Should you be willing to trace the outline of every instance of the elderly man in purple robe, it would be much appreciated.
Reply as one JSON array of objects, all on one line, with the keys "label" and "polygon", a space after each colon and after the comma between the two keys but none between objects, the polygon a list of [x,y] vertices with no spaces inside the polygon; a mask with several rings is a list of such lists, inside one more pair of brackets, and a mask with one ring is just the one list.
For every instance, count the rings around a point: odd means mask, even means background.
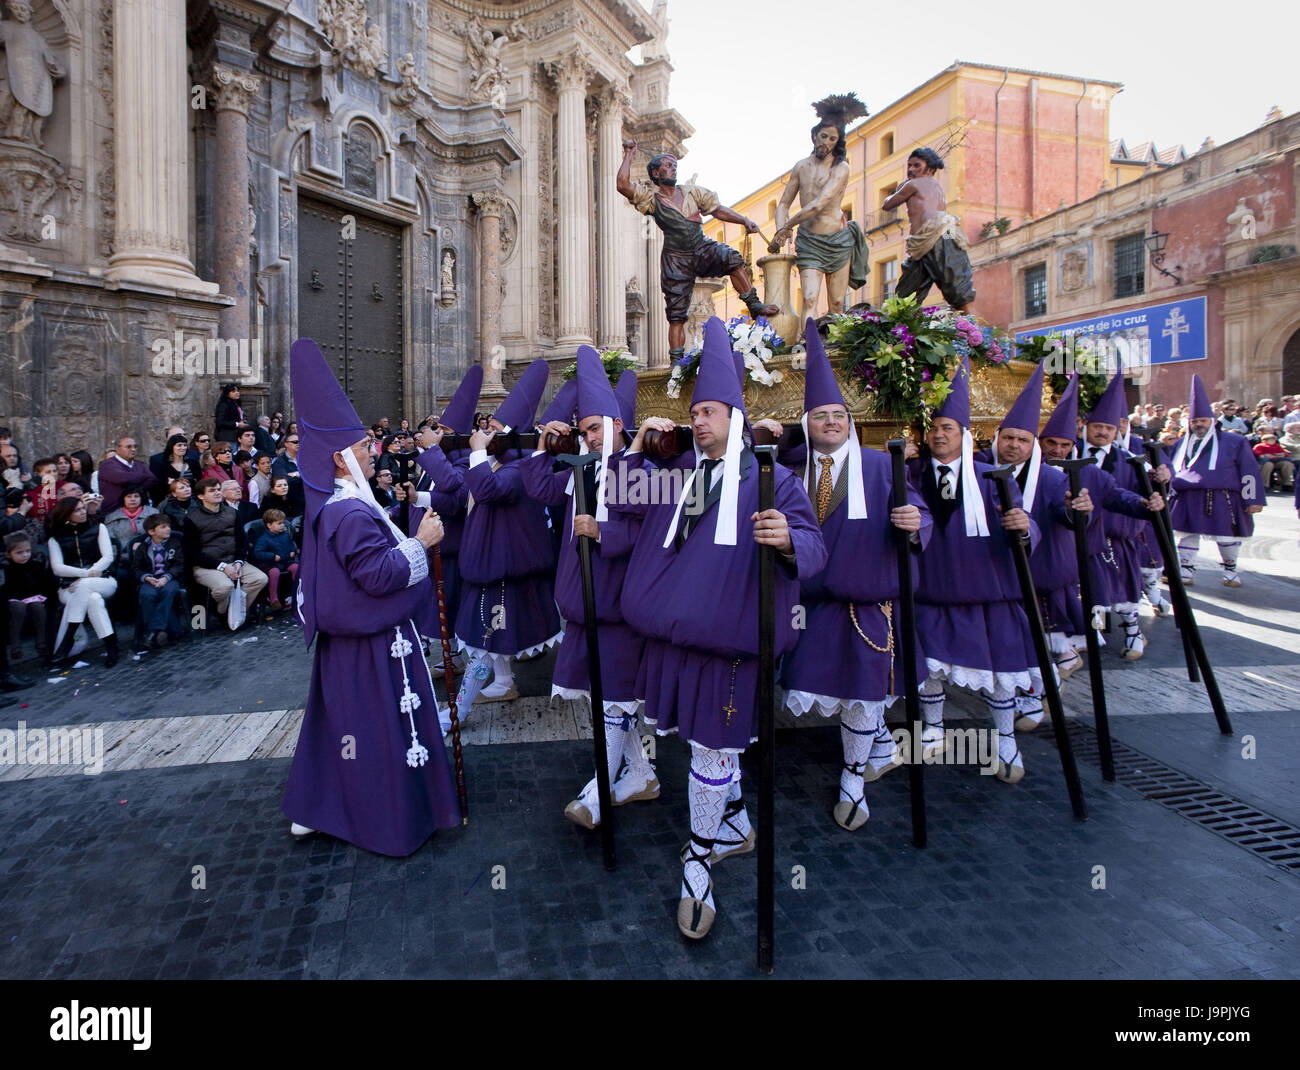
[{"label": "elderly man in purple robe", "polygon": [[1013,508],[1002,514],[995,485],[981,475],[991,467],[974,459],[969,407],[970,361],[964,357],[947,399],[933,417],[926,438],[927,449],[909,465],[933,518],[933,533],[921,557],[917,605],[917,628],[925,650],[928,675],[920,688],[923,722],[921,746],[923,760],[948,750],[943,723],[944,682],[982,693],[999,735],[997,779],[1016,784],[1026,772],[1014,734],[1016,692],[1042,693],[1042,682],[1009,541],[1021,538],[1031,551],[1040,539],[1038,526],[1024,510],[1019,486],[1012,485]]},{"label": "elderly man in purple robe", "polygon": [[[458,710],[467,710],[473,701],[503,701],[519,697],[513,681],[512,658],[533,656],[561,641],[560,623],[554,600],[555,557],[544,508],[525,494],[521,467],[522,451],[510,450],[489,454],[494,435],[510,430],[533,431],[535,414],[550,371],[547,362],[540,358],[529,365],[490,420],[488,430],[477,429],[471,434],[469,462],[463,477],[470,494],[459,558],[462,588],[455,633],[471,658],[458,697]],[[489,669],[495,674],[492,684],[485,685]]]},{"label": "elderly man in purple robe", "polygon": [[[551,437],[570,432],[568,418],[553,418],[542,423],[541,449],[520,465],[527,494],[548,507],[563,505],[562,535],[555,585],[557,603],[566,625],[557,656],[551,694],[570,700],[585,699],[590,705],[590,681],[582,583],[579,564],[578,536],[593,538],[592,568],[597,618],[608,775],[613,805],[658,798],[660,784],[643,750],[636,722],[642,704],[635,683],[646,640],[626,623],[620,605],[624,576],[641,522],[635,517],[609,510],[611,460],[624,449],[622,410],[595,349],[581,345],[576,353],[577,377],[564,385],[576,387],[576,400],[567,400],[567,417],[577,408],[581,452],[598,452],[601,460],[578,471],[567,467],[556,473],[545,447]],[[592,830],[601,820],[596,777],[592,778],[565,809],[566,818]],[[575,478],[584,478],[588,513],[576,513]]]},{"label": "elderly man in purple robe", "polygon": [[295,837],[321,831],[382,855],[405,856],[415,852],[435,830],[459,824],[459,808],[438,725],[432,680],[418,651],[420,636],[414,618],[420,606],[435,596],[428,579],[428,550],[443,537],[437,514],[426,514],[413,538],[398,529],[373,497],[368,480],[373,471],[365,429],[314,342],[300,338],[291,349],[293,400],[302,440],[298,461],[307,497],[303,553],[296,610],[308,644],[317,642],[309,693],[282,806]]},{"label": "elderly man in purple robe", "polygon": [[[644,518],[625,576],[621,606],[628,623],[647,639],[636,687],[645,701],[645,719],[659,734],[680,733],[693,747],[688,786],[691,836],[684,850],[677,926],[693,940],[707,935],[715,916],[711,865],[721,857],[753,849],[754,838],[741,796],[738,758],[757,734],[758,634],[758,547],[777,551],[775,584],[776,654],[789,653],[798,639],[793,610],[799,598],[799,581],[821,571],[826,561],[823,538],[808,499],[794,474],[778,465],[775,474],[775,509],[758,511],[758,462],[744,441],[745,413],[741,386],[725,326],[714,316],[705,325],[703,350],[691,408],[694,449],[679,457],[671,470],[682,474],[682,491],[665,501],[615,503],[618,509]],[[618,486],[626,486],[626,470],[640,467],[646,430],[671,430],[671,420],[646,419],[618,465]],[[718,840],[725,819],[731,836]]]},{"label": "elderly man in purple robe", "polygon": [[892,462],[887,454],[859,446],[854,426],[812,318],[805,330],[807,354],[803,424],[809,451],[799,473],[821,529],[827,552],[827,568],[801,582],[801,603],[805,616],[796,648],[782,660],[782,680],[788,708],[798,717],[814,710],[825,718],[839,712],[844,759],[832,816],[840,827],[854,832],[870,818],[864,787],[901,763],[894,757],[872,760],[873,741],[885,724],[885,710],[897,697],[903,679],[895,663],[900,641],[894,605],[900,590],[894,528],[908,532],[913,552],[919,552],[928,541],[933,522],[917,488],[908,485],[909,505],[892,508]]},{"label": "elderly man in purple robe", "polygon": [[[1143,657],[1146,641],[1139,624],[1139,601],[1143,594],[1145,579],[1142,568],[1151,561],[1144,544],[1154,542],[1153,533],[1149,532],[1150,518],[1104,506],[1103,521],[1107,546],[1100,559],[1110,594],[1110,606],[1123,623],[1125,645],[1122,656],[1129,661]],[[1119,424],[1126,414],[1122,368],[1116,374],[1087,418],[1081,456],[1095,458],[1098,466],[1112,477],[1120,488],[1136,494],[1138,486],[1137,474],[1127,460],[1132,455],[1118,443]],[[1166,481],[1170,473],[1162,465],[1156,472],[1157,481]]]},{"label": "elderly man in purple robe", "polygon": [[1170,518],[1178,538],[1178,550],[1183,581],[1187,585],[1194,583],[1195,560],[1202,535],[1217,543],[1223,567],[1222,585],[1229,587],[1242,586],[1236,567],[1242,542],[1253,535],[1253,515],[1263,509],[1265,487],[1258,462],[1247,439],[1237,434],[1220,434],[1214,423],[1208,397],[1199,375],[1193,375],[1188,416],[1188,432],[1173,446]]},{"label": "elderly man in purple robe", "polygon": [[[1118,574],[1113,566],[1114,555],[1107,535],[1105,513],[1112,513],[1146,523],[1152,513],[1165,507],[1160,494],[1153,494],[1149,500],[1120,486],[1112,476],[1096,465],[1080,470],[1082,490],[1089,495],[1095,510],[1087,529],[1087,544],[1092,593],[1094,605],[1083,607],[1085,626],[1090,626],[1117,600],[1112,588]],[[1074,374],[1039,436],[1044,460],[1067,460],[1078,456],[1077,432],[1078,378]],[[1042,721],[1025,710],[1017,725],[1020,730],[1028,730]],[[1080,637],[1070,634],[1069,639],[1074,646],[1079,646]],[[1155,541],[1153,531],[1149,541]]]},{"label": "elderly man in purple robe", "polygon": [[[1040,362],[995,433],[990,452],[977,454],[975,459],[1014,467],[1014,478],[1021,491],[1023,506],[1039,529],[1040,540],[1030,557],[1030,565],[1051,652],[1061,680],[1065,680],[1084,664],[1078,650],[1086,646],[1084,630],[1087,624],[1080,597],[1073,513],[1088,514],[1088,524],[1094,523],[1092,499],[1087,488],[1082,489],[1077,501],[1071,497],[1067,474],[1046,464],[1038,437],[1043,389],[1044,365]],[[1017,720],[1015,726],[1020,731],[1033,730],[1043,719],[1041,694],[1021,694],[1016,697]]]}]

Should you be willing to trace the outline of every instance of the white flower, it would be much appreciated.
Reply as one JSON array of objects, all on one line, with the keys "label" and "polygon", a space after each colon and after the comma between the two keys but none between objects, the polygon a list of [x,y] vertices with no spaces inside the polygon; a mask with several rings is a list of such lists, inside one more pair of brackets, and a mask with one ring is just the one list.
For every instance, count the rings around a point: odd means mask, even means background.
[{"label": "white flower", "polygon": [[668,397],[675,399],[680,398],[680,384],[678,378],[675,377],[666,384],[665,391]]},{"label": "white flower", "polygon": [[670,378],[675,381],[680,381],[683,376],[683,368],[679,365],[674,365],[673,369],[672,369]]}]

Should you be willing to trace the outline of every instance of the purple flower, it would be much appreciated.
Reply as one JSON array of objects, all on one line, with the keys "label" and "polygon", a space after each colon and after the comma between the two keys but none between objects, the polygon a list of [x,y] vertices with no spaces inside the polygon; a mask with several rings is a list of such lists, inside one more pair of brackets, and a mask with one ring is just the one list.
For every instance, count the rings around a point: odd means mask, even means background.
[{"label": "purple flower", "polygon": [[930,382],[933,378],[933,371],[929,368],[922,369],[921,380],[924,384]]},{"label": "purple flower", "polygon": [[934,316],[939,310],[939,306],[926,306],[920,311],[927,316]]}]

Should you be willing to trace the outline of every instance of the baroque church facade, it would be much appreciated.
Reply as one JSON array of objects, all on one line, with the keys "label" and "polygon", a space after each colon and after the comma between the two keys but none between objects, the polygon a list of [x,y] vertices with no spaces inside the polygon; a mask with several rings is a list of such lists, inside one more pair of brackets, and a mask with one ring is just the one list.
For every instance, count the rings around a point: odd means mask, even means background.
[{"label": "baroque church facade", "polygon": [[3,0],[0,100],[0,420],[29,448],[86,448],[98,456],[124,431],[152,448],[166,423],[208,427],[221,382],[239,381],[246,415],[290,409],[288,351],[295,337],[315,338],[365,421],[435,413],[473,361],[485,365],[485,398],[503,395],[518,368],[539,356],[566,365],[580,343],[626,347],[651,367],[667,360],[662,298],[658,288],[659,235],[613,189],[624,137],[638,138],[637,172],[655,151],[681,151],[693,128],[669,105],[666,2],[649,9],[628,0]]}]

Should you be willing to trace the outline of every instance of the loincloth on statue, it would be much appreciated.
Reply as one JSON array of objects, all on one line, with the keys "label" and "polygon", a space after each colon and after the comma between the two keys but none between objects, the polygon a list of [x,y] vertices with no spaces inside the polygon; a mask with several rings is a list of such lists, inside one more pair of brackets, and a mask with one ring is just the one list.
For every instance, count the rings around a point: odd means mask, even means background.
[{"label": "loincloth on statue", "polygon": [[901,298],[915,293],[922,304],[932,285],[937,285],[948,304],[955,308],[963,308],[975,299],[971,264],[966,251],[966,243],[953,217],[945,214],[930,219],[918,234],[909,236],[906,242],[908,257],[902,268],[895,293]]},{"label": "loincloth on statue", "polygon": [[869,270],[867,245],[865,236],[857,223],[852,221],[847,226],[830,234],[815,234],[800,226],[796,233],[796,267],[801,270],[812,269],[831,275],[849,263],[849,289],[857,289],[865,284]]},{"label": "loincloth on statue", "polygon": [[683,322],[687,320],[695,281],[700,278],[715,278],[729,275],[745,264],[741,254],[730,246],[703,238],[693,249],[686,251],[674,251],[665,247],[661,254],[661,286],[665,299],[666,317],[669,322]]}]

